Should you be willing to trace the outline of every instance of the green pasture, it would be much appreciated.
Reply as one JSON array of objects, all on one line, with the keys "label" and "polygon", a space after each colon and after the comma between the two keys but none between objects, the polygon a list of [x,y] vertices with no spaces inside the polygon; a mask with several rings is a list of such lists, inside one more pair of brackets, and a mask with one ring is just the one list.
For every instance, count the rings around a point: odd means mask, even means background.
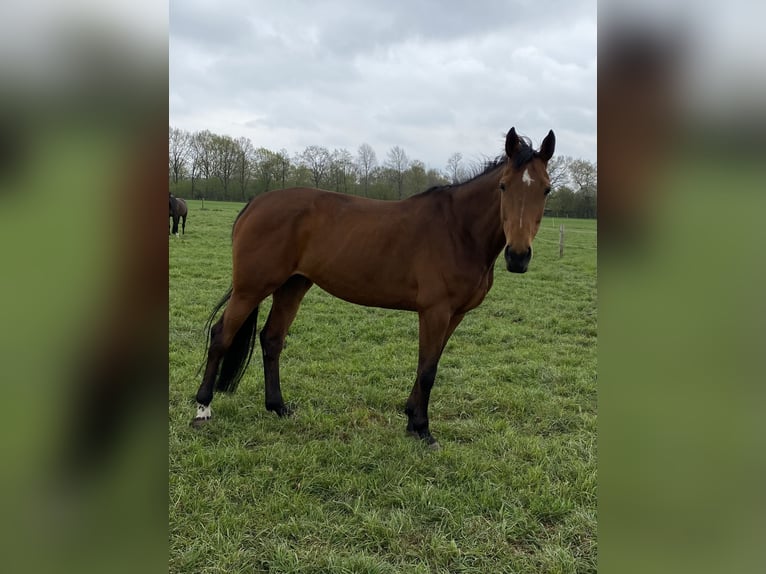
[{"label": "green pasture", "polygon": [[[434,452],[405,434],[404,402],[414,382],[417,353],[417,314],[362,307],[343,302],[314,287],[309,291],[287,338],[281,365],[283,395],[296,414],[285,420],[265,411],[260,347],[235,395],[215,395],[212,421],[199,431],[190,427],[205,342],[203,327],[210,310],[230,285],[230,227],[243,204],[190,201],[185,236],[169,237],[169,412],[170,572],[219,573],[583,573],[596,571],[596,332],[596,224],[587,220],[543,219],[528,274],[510,275],[498,259],[493,289],[480,307],[469,313],[455,332],[442,357],[430,404],[431,430],[443,448]],[[559,258],[559,225],[565,224],[565,257]],[[260,306],[259,329],[268,315],[269,299]]]}]

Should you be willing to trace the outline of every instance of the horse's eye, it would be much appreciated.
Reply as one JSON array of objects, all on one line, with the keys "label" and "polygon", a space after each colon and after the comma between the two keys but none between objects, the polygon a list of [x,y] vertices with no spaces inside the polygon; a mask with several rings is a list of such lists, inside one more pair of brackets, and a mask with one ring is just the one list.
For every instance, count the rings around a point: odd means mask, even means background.
[{"label": "horse's eye", "polygon": [[551,189],[551,187],[549,186],[545,188],[544,195],[546,195],[546,196],[550,193]]},{"label": "horse's eye", "polygon": [[505,191],[505,185],[502,181],[499,185],[499,189],[502,191]]}]

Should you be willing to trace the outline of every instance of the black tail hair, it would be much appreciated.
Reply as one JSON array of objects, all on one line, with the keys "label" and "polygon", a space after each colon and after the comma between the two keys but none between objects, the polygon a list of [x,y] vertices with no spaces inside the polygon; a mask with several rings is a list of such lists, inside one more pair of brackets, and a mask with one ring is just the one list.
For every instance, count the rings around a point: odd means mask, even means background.
[{"label": "black tail hair", "polygon": [[[259,306],[256,306],[235,335],[229,348],[224,355],[217,378],[215,389],[220,392],[234,393],[250,362],[255,347],[257,320]],[[232,286],[215,306],[207,320],[205,327],[207,338],[206,355],[212,341],[213,320],[218,313],[232,296]]]}]

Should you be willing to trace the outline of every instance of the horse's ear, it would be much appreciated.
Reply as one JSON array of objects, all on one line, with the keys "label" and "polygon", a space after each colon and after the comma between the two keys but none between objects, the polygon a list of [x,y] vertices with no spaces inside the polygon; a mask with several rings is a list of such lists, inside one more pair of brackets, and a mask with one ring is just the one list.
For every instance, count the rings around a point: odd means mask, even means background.
[{"label": "horse's ear", "polygon": [[548,134],[543,141],[540,148],[539,153],[539,157],[547,163],[553,155],[555,148],[555,136],[553,130],[549,130]]},{"label": "horse's ear", "polygon": [[512,127],[507,134],[506,139],[505,148],[506,154],[509,158],[513,156],[519,145],[519,138],[515,130],[515,127]]}]

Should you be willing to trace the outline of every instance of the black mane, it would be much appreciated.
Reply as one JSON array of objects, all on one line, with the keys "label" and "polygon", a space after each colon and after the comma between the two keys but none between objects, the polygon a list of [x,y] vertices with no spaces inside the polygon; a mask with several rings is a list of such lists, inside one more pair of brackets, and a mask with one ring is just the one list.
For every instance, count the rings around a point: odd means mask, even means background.
[{"label": "black mane", "polygon": [[503,154],[494,159],[485,161],[482,166],[467,177],[457,183],[438,186],[433,186],[418,195],[422,195],[429,194],[433,192],[439,192],[446,191],[470,182],[496,169],[502,165],[507,161],[507,156]]},{"label": "black mane", "polygon": [[[423,195],[437,192],[446,191],[473,181],[500,167],[507,161],[508,156],[504,153],[495,158],[485,161],[483,165],[466,178],[455,184],[451,184],[440,186],[433,186],[418,195]],[[539,153],[532,148],[531,140],[527,137],[523,136],[519,136],[519,142],[518,147],[513,156],[513,165],[515,169],[519,169],[531,161]]]}]

